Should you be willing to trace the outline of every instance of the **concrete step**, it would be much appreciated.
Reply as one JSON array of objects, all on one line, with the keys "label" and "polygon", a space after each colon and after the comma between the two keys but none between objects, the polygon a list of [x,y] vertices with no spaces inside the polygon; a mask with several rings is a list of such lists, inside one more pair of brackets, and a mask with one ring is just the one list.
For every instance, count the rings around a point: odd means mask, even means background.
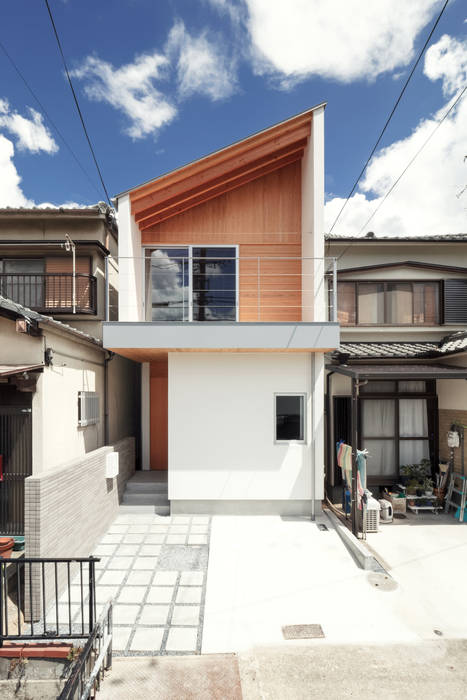
[{"label": "concrete step", "polygon": [[131,493],[167,493],[168,486],[166,481],[156,482],[134,482],[130,480],[126,485],[126,492]]},{"label": "concrete step", "polygon": [[170,516],[170,506],[142,505],[137,505],[121,504],[119,507],[119,514],[154,514],[162,516]]},{"label": "concrete step", "polygon": [[130,505],[158,505],[162,506],[169,505],[169,502],[167,496],[167,491],[163,494],[156,494],[148,493],[150,494],[140,493],[129,493],[125,492],[123,495],[122,503]]}]

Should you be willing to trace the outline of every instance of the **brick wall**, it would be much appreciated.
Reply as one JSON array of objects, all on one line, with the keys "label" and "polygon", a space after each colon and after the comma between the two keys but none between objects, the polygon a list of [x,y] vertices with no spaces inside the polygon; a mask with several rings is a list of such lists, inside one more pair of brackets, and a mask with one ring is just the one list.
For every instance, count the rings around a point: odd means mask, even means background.
[{"label": "brick wall", "polygon": [[[440,458],[446,460],[450,460],[450,449],[447,445],[447,432],[451,429],[451,425],[455,423],[467,426],[467,410],[439,409],[439,450]],[[462,466],[461,447],[454,449],[454,471],[467,475],[467,429],[466,427],[465,434],[464,463]]]},{"label": "brick wall", "polygon": [[[28,477],[25,482],[25,557],[47,557],[88,557],[117,514],[120,500],[127,481],[135,472],[135,438],[126,438],[110,446],[106,446],[93,451],[78,459],[37,475]],[[119,452],[119,473],[117,478],[106,479],[105,472],[106,455],[114,451]],[[40,571],[37,565],[33,570],[34,618],[38,619],[40,615],[35,612],[40,610]],[[66,581],[66,570],[60,566],[59,579],[59,589],[64,588]],[[47,576],[47,600],[53,592],[53,577]],[[27,609],[29,592],[25,599]],[[30,618],[27,610],[26,618]]]}]

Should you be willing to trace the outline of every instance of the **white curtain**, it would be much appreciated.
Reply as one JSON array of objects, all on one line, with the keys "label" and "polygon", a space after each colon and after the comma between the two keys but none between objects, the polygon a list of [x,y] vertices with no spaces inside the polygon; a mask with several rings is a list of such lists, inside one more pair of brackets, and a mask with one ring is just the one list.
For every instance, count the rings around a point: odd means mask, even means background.
[{"label": "white curtain", "polygon": [[362,402],[362,421],[363,447],[367,449],[369,453],[367,460],[367,471],[369,475],[390,475],[395,473],[395,439],[377,439],[383,437],[394,438],[395,422],[395,401],[390,399],[376,399]]},{"label": "white curtain", "polygon": [[423,381],[419,381],[413,380],[415,381],[399,381],[399,393],[421,393],[426,391],[426,383]]},{"label": "white curtain", "polygon": [[400,399],[399,404],[399,432],[401,437],[428,437],[427,405],[426,399]]},{"label": "white curtain", "polygon": [[399,447],[400,465],[413,464],[418,464],[424,458],[429,459],[429,440],[400,440]]}]

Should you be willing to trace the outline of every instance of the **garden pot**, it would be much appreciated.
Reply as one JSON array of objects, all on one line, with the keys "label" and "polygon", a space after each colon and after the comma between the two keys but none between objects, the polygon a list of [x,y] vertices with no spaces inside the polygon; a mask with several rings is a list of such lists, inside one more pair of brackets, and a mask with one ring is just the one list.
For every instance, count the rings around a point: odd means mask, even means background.
[{"label": "garden pot", "polygon": [[10,537],[2,537],[0,540],[0,557],[6,558],[10,558],[14,545],[14,539]]},{"label": "garden pot", "polygon": [[423,495],[423,490],[421,489],[416,489],[416,494],[419,498],[420,497]]}]

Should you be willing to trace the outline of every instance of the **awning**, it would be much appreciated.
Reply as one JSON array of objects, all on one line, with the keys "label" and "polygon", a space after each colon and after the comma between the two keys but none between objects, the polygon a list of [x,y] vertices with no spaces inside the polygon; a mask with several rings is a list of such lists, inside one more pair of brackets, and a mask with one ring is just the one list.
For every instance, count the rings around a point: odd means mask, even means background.
[{"label": "awning", "polygon": [[384,365],[380,364],[368,365],[334,365],[330,364],[325,367],[329,370],[360,380],[405,380],[409,379],[418,380],[453,379],[467,379],[467,367],[463,367],[435,364],[396,364],[392,365],[388,364]]},{"label": "awning", "polygon": [[36,370],[42,370],[44,366],[43,364],[27,365],[0,365],[0,376],[8,376]]}]

